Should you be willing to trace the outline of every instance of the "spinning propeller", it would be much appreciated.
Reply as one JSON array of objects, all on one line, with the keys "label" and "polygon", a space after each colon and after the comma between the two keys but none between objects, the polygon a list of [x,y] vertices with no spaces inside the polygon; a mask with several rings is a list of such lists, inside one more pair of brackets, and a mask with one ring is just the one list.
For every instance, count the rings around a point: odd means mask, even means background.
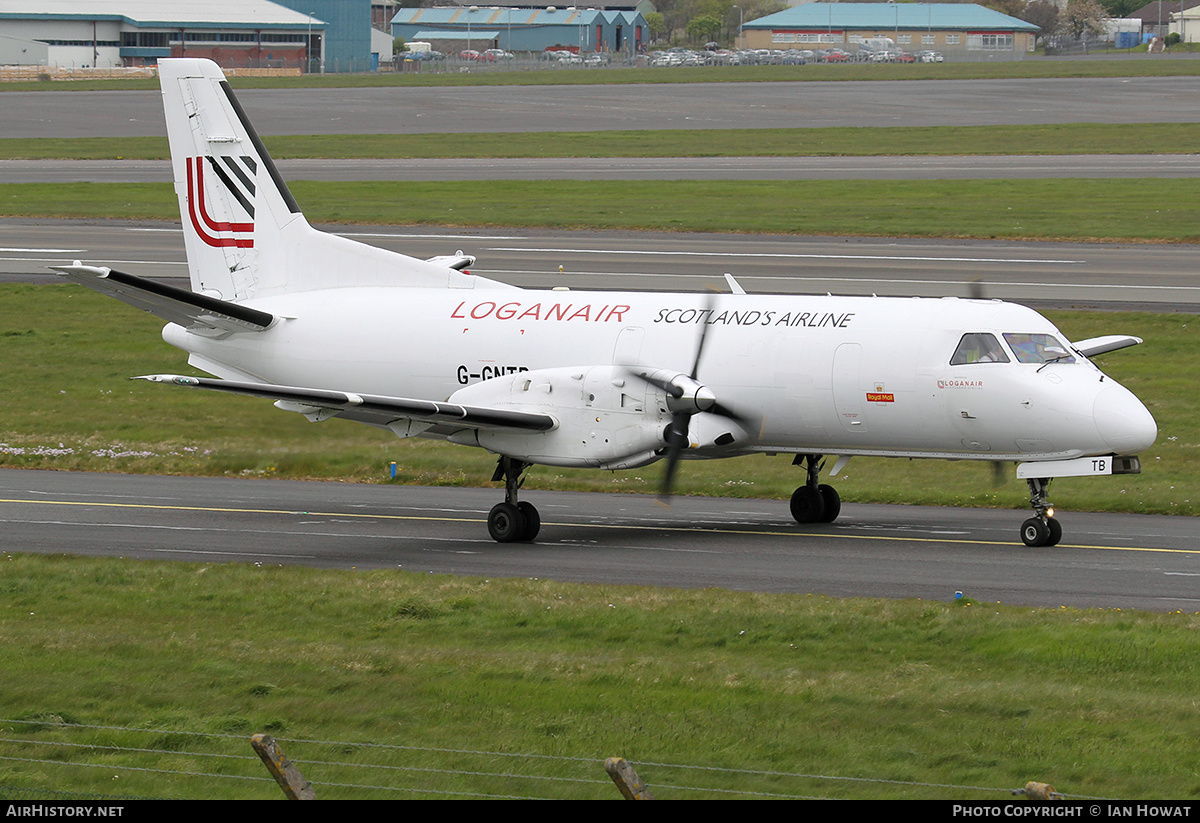
[{"label": "spinning propeller", "polygon": [[629,367],[630,374],[663,391],[667,396],[667,408],[673,414],[663,434],[667,446],[665,469],[659,502],[668,503],[672,493],[674,478],[682,453],[690,444],[690,424],[692,416],[703,411],[720,415],[741,423],[743,417],[718,403],[715,394],[697,379],[715,299],[710,293],[704,305],[704,320],[701,324],[691,371],[685,374],[669,370],[649,370]]}]

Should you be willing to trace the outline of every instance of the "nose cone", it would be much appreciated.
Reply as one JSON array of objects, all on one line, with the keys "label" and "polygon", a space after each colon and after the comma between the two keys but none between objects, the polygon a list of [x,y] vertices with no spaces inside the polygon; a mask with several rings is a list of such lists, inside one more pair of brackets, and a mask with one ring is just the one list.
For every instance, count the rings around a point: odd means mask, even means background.
[{"label": "nose cone", "polygon": [[1151,414],[1136,396],[1123,387],[1115,384],[1102,390],[1096,397],[1093,413],[1097,428],[1104,441],[1116,453],[1126,454],[1139,452],[1150,447],[1155,441],[1157,434],[1157,426]]}]

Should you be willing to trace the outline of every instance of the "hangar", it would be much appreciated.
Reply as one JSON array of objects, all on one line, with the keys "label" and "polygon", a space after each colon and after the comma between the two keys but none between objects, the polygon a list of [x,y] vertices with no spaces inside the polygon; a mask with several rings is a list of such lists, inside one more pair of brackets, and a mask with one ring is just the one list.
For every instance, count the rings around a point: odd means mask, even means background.
[{"label": "hangar", "polygon": [[556,47],[582,52],[641,53],[648,43],[648,26],[643,15],[636,11],[546,7],[542,8],[471,7],[454,8],[401,8],[392,19],[392,35],[408,41],[430,41],[441,51],[453,52],[466,48],[481,50],[497,48],[512,52],[539,52]]},{"label": "hangar", "polygon": [[906,51],[937,50],[961,59],[984,59],[1003,56],[1018,57],[1034,49],[1037,26],[979,5],[952,3],[814,3],[798,6],[745,23],[743,27],[744,45],[749,48],[850,48],[877,37],[892,38],[898,48]]},{"label": "hangar", "polygon": [[[227,68],[291,68],[303,66],[310,53],[316,60],[322,53],[327,23],[322,19],[264,0],[208,0],[203,5],[181,0],[59,0],[0,0],[0,23],[8,40],[38,45],[23,50],[11,46],[0,51],[2,55],[23,55],[31,62],[12,60],[23,64],[83,68],[111,68],[153,65],[162,57],[206,57]],[[369,5],[365,8],[369,26]]]}]

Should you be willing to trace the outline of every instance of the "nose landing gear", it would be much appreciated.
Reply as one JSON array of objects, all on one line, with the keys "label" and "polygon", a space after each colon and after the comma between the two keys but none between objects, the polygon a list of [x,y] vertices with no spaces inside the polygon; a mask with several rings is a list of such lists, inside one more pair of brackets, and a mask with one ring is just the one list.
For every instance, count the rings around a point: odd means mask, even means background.
[{"label": "nose landing gear", "polygon": [[1028,478],[1027,482],[1030,490],[1030,502],[1036,515],[1028,519],[1021,526],[1021,537],[1025,545],[1031,547],[1055,546],[1062,537],[1062,526],[1053,516],[1054,510],[1047,499],[1047,492],[1051,478]]}]

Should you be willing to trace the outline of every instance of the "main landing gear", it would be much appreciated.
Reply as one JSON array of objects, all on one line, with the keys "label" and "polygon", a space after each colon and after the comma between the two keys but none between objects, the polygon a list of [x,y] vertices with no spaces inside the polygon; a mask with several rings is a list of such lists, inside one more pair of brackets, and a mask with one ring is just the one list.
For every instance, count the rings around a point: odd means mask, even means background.
[{"label": "main landing gear", "polygon": [[505,483],[505,501],[494,506],[488,514],[488,530],[492,538],[500,543],[521,542],[532,542],[538,533],[541,525],[539,511],[529,502],[518,502],[518,492],[524,481],[524,473],[530,464],[504,456],[500,456],[492,481]]},{"label": "main landing gear", "polygon": [[1035,516],[1028,519],[1021,525],[1021,537],[1026,546],[1033,547],[1053,546],[1057,545],[1062,536],[1062,526],[1053,516],[1054,510],[1047,500],[1047,492],[1051,479],[1047,478],[1029,479],[1027,481],[1030,491],[1030,502],[1035,512]]},{"label": "main landing gear", "polygon": [[807,474],[806,485],[798,487],[791,497],[790,506],[791,514],[798,523],[830,523],[836,520],[840,512],[840,496],[832,486],[818,483],[820,470],[825,465],[821,455],[796,455],[792,465],[805,465]]}]

